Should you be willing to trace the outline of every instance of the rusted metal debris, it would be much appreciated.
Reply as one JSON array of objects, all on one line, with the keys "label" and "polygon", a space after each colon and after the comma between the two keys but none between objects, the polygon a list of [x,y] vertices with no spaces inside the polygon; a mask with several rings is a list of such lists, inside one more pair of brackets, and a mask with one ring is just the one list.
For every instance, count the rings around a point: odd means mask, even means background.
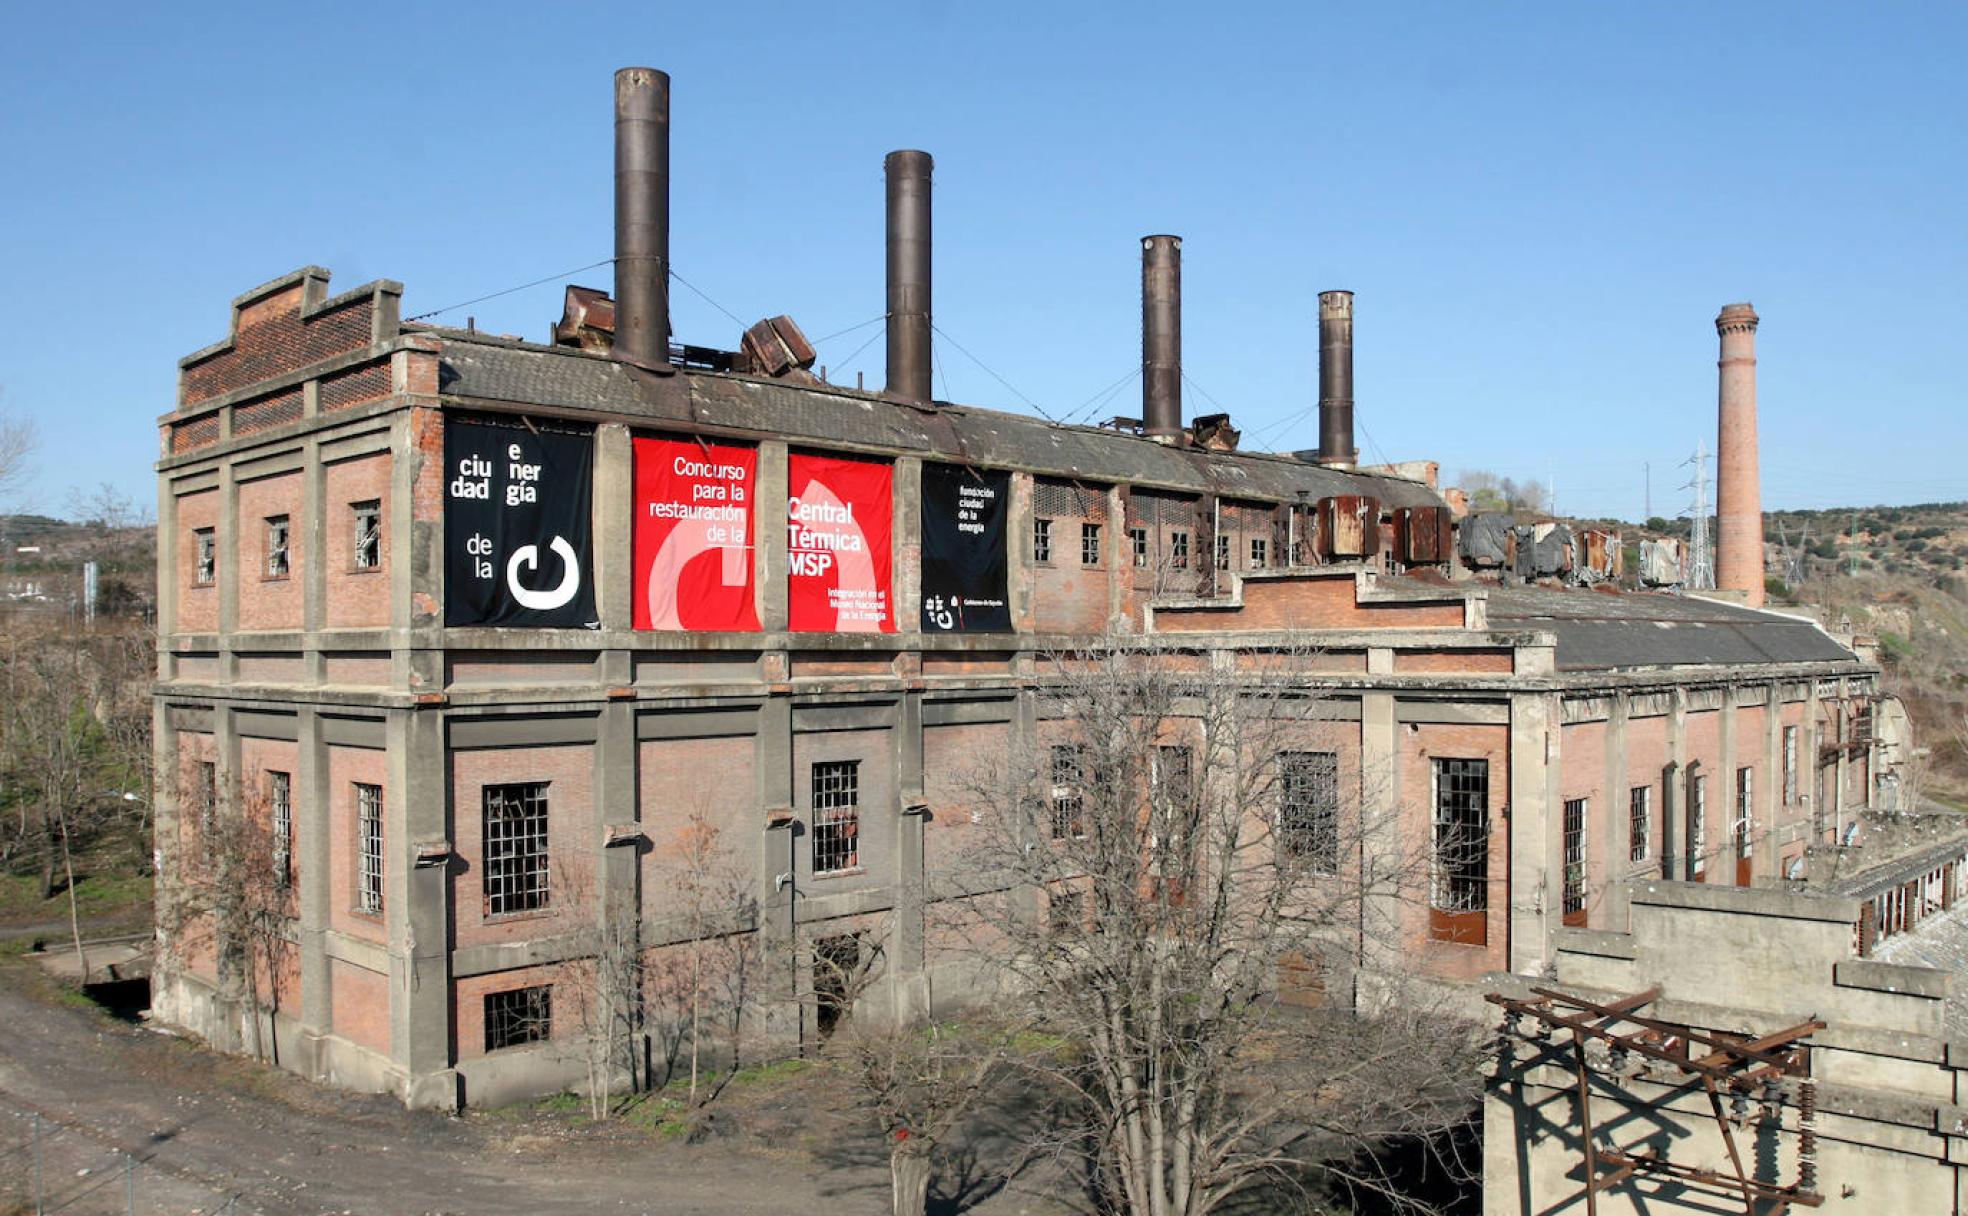
[{"label": "rusted metal debris", "polygon": [[1190,428],[1191,445],[1205,450],[1224,452],[1237,450],[1242,433],[1231,424],[1231,417],[1227,412],[1196,416]]},{"label": "rusted metal debris", "polygon": [[[1641,1175],[1666,1179],[1725,1198],[1741,1200],[1746,1216],[1781,1216],[1794,1206],[1819,1207],[1824,1199],[1817,1189],[1816,1093],[1806,1038],[1827,1026],[1815,1017],[1763,1036],[1706,1032],[1648,1017],[1636,1012],[1660,997],[1658,986],[1603,1004],[1548,988],[1532,987],[1530,999],[1491,993],[1484,998],[1505,1010],[1502,1045],[1506,1051],[1512,1038],[1547,1044],[1558,1031],[1571,1035],[1585,1182],[1582,1193],[1587,1216],[1597,1216],[1597,1194]],[[1674,1163],[1650,1145],[1623,1149],[1595,1145],[1591,1100],[1592,1061],[1587,1049],[1588,1040],[1606,1046],[1610,1074],[1624,1081],[1649,1071],[1649,1063],[1676,1078],[1697,1078],[1703,1087],[1731,1166],[1729,1173]],[[1732,1124],[1748,1121],[1751,1096],[1761,1103],[1761,1120],[1780,1128],[1785,1079],[1792,1079],[1798,1092],[1798,1180],[1789,1186],[1755,1179],[1745,1167]],[[1723,1094],[1731,1095],[1735,1116],[1723,1110]]]},{"label": "rusted metal debris", "polygon": [[1394,555],[1397,561],[1409,566],[1448,564],[1453,555],[1454,539],[1453,515],[1447,507],[1401,507],[1392,512],[1394,536]]},{"label": "rusted metal debris", "polygon": [[1623,556],[1620,532],[1608,529],[1589,528],[1579,530],[1575,536],[1575,577],[1582,583],[1589,585],[1618,579],[1623,572]]},{"label": "rusted metal debris", "polygon": [[783,378],[793,372],[803,372],[812,367],[817,354],[790,316],[781,315],[755,323],[745,333],[732,370]]},{"label": "rusted metal debris", "polygon": [[1363,559],[1380,553],[1379,504],[1374,498],[1352,495],[1342,495],[1319,499],[1316,505],[1319,545],[1323,557],[1336,560]]}]

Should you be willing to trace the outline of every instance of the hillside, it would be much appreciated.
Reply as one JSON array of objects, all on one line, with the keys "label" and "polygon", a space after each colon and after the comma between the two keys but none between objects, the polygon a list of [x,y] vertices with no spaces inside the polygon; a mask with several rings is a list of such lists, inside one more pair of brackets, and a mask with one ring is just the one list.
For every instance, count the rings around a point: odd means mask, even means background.
[{"label": "hillside", "polygon": [[0,515],[0,604],[13,610],[58,613],[75,612],[81,601],[84,565],[91,560],[98,564],[99,591],[98,610],[105,615],[144,615],[155,603],[155,527],[109,521],[72,522],[39,515]]}]

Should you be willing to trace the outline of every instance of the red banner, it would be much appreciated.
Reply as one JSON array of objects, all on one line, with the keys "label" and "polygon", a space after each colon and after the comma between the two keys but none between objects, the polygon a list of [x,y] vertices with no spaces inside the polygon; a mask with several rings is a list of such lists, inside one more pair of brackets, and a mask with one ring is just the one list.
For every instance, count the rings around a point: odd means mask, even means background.
[{"label": "red banner", "polygon": [[794,631],[895,632],[895,621],[891,597],[891,466],[886,463],[797,454],[789,457],[788,548],[789,628]]},{"label": "red banner", "polygon": [[760,629],[754,597],[753,556],[757,449],[665,439],[634,438],[635,492],[633,626],[641,630],[754,631]]}]

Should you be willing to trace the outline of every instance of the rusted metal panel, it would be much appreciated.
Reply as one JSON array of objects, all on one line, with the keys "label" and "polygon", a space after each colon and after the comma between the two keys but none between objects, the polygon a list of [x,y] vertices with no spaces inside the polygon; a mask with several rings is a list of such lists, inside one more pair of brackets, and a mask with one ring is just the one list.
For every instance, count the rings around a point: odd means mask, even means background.
[{"label": "rusted metal panel", "polygon": [[1409,566],[1444,564],[1450,560],[1454,542],[1453,517],[1447,507],[1401,507],[1393,511],[1394,544],[1393,551],[1397,561]]},{"label": "rusted metal panel", "polygon": [[1470,515],[1464,520],[1460,529],[1460,549],[1463,562],[1472,569],[1485,570],[1510,569],[1514,563],[1516,544],[1514,520],[1507,514],[1488,512]]},{"label": "rusted metal panel", "polygon": [[1614,530],[1591,528],[1579,530],[1575,537],[1576,576],[1581,583],[1594,584],[1618,579],[1624,568],[1620,534]]},{"label": "rusted metal panel", "polygon": [[1321,498],[1316,507],[1319,523],[1318,536],[1322,556],[1335,560],[1355,560],[1371,557],[1380,552],[1379,502],[1371,497],[1346,495]]}]

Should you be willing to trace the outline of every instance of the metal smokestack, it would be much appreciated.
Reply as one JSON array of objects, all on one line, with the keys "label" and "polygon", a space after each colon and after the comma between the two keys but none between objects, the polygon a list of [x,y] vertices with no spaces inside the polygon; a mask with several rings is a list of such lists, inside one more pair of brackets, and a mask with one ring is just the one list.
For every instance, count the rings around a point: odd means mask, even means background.
[{"label": "metal smokestack", "polygon": [[1755,334],[1760,320],[1750,303],[1723,306],[1715,322],[1720,342],[1718,385],[1717,509],[1718,537],[1716,587],[1743,591],[1751,608],[1764,605],[1765,584],[1757,425]]},{"label": "metal smokestack", "polygon": [[615,74],[615,301],[614,351],[626,360],[662,366],[669,362],[670,325],[667,286],[669,270],[669,162],[670,78],[666,73],[643,66],[620,69]]},{"label": "metal smokestack", "polygon": [[1181,312],[1180,237],[1169,235],[1155,235],[1142,238],[1142,354],[1144,430],[1148,436],[1162,442],[1179,442],[1182,432],[1181,355]]},{"label": "metal smokestack", "polygon": [[1343,290],[1332,290],[1319,293],[1320,356],[1319,361],[1319,464],[1350,469],[1358,462],[1354,439],[1353,346],[1353,292]]},{"label": "metal smokestack", "polygon": [[931,365],[931,180],[934,161],[928,152],[898,149],[884,159],[886,190],[886,241],[887,351],[886,389],[891,396],[924,404],[932,400]]}]

